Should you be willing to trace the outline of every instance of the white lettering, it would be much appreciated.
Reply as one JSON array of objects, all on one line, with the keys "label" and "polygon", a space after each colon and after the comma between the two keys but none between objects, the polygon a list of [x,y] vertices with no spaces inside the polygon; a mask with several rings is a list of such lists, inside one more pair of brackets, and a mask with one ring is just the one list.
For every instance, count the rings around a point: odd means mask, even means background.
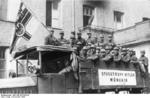
[{"label": "white lettering", "polygon": [[107,70],[99,69],[99,85],[136,85],[136,75],[135,71],[126,71],[112,70]]}]

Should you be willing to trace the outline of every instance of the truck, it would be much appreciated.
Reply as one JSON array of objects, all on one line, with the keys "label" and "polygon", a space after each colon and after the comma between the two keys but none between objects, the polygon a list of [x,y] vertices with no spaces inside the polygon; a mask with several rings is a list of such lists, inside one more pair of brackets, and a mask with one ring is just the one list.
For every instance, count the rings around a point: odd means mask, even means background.
[{"label": "truck", "polygon": [[[137,65],[131,63],[127,64],[121,63],[123,62],[117,63],[114,62],[108,63],[105,62],[100,59],[94,60],[80,60],[77,55],[74,54],[74,50],[71,48],[62,46],[44,45],[42,46],[37,46],[31,47],[22,51],[18,52],[14,55],[14,59],[16,62],[16,76],[11,78],[5,79],[0,79],[0,93],[17,93],[21,94],[28,93],[38,94],[65,93],[100,93],[135,93],[145,93],[145,89],[149,88],[148,87],[148,83],[145,82],[150,79],[147,76],[146,80],[143,76],[138,64],[135,64]],[[70,70],[63,74],[59,74],[60,71],[68,67],[69,65],[73,69],[74,65],[76,68],[76,70]],[[27,73],[23,74],[19,74],[19,66],[25,66]]]}]

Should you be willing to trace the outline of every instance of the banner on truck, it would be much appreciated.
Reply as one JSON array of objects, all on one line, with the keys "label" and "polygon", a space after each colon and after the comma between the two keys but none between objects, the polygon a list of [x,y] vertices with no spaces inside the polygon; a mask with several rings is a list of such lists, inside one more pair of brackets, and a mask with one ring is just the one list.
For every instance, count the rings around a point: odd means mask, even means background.
[{"label": "banner on truck", "polygon": [[113,86],[118,86],[116,85],[122,86],[126,85],[127,86],[135,86],[136,84],[136,75],[135,71],[126,71],[112,70],[106,70],[100,69],[98,70],[99,78],[99,85],[102,86],[108,86],[106,85]]}]

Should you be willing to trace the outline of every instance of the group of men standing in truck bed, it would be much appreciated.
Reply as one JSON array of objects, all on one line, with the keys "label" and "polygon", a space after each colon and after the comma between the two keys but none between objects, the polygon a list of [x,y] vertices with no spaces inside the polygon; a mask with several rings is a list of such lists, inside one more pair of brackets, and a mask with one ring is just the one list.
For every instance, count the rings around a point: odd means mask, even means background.
[{"label": "group of men standing in truck bed", "polygon": [[64,45],[68,45],[73,48],[75,53],[77,54],[80,59],[85,59],[83,60],[89,59],[94,60],[98,58],[99,58],[105,62],[112,62],[110,61],[118,62],[123,61],[121,62],[128,63],[132,63],[134,64],[139,63],[143,72],[148,72],[148,59],[145,55],[145,50],[141,51],[141,57],[138,59],[136,56],[136,55],[135,51],[131,49],[125,48],[118,46],[113,42],[113,38],[111,34],[109,35],[108,36],[108,41],[106,44],[104,41],[104,35],[101,34],[99,40],[96,39],[98,38],[93,38],[92,35],[92,33],[88,32],[87,35],[88,37],[86,41],[82,36],[82,33],[80,32],[77,33],[77,38],[75,32],[71,32],[71,35],[69,40],[66,40],[64,37],[64,33],[62,30],[60,33],[60,38],[58,39],[57,40],[54,36],[54,30],[51,30],[49,35],[45,38],[45,44],[48,45],[54,45],[59,46]]}]

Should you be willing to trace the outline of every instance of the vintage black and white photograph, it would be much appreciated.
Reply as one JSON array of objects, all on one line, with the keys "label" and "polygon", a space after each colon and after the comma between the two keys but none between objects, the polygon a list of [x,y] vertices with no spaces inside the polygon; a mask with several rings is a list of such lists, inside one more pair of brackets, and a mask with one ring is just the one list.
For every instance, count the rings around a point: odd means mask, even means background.
[{"label": "vintage black and white photograph", "polygon": [[149,66],[150,62],[150,0],[0,0],[0,94],[150,94],[150,76],[149,72],[150,68]]}]

